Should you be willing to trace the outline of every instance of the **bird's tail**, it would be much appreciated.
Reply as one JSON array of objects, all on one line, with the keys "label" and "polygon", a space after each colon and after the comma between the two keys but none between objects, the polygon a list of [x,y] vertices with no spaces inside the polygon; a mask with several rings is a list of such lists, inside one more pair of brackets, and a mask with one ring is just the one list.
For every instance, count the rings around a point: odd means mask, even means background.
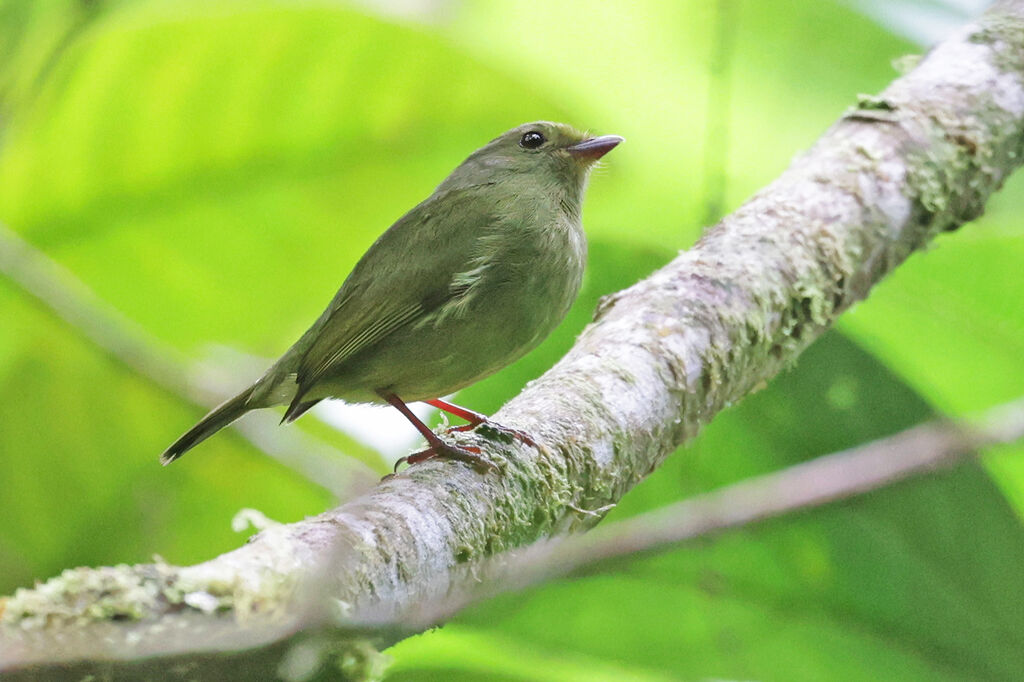
[{"label": "bird's tail", "polygon": [[219,405],[205,416],[194,426],[173,443],[161,456],[161,464],[166,465],[172,462],[194,446],[236,420],[248,411],[263,406],[247,404],[257,385],[253,385],[246,389],[236,396]]}]

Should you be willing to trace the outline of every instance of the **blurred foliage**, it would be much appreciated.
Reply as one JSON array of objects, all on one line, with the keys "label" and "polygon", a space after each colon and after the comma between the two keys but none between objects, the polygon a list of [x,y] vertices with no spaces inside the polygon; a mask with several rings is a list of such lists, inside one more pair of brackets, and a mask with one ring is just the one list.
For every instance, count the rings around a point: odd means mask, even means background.
[{"label": "blurred foliage", "polygon": [[[429,192],[467,153],[510,126],[541,117],[627,137],[593,179],[585,213],[592,251],[583,294],[564,325],[533,354],[460,396],[473,407],[490,412],[561,356],[588,320],[598,296],[634,283],[697,239],[707,204],[704,157],[716,160],[731,208],[774,177],[862,92],[876,92],[895,76],[889,61],[917,49],[843,4],[808,0],[562,2],[528,7],[510,0],[350,6],[340,2],[8,0],[0,8],[0,218],[152,335],[206,363],[221,345],[269,358],[281,353],[319,312],[359,256],[386,226]],[[559,583],[476,607],[449,626],[397,645],[394,680],[938,679],[1014,679],[1023,668],[1020,613],[1024,470],[1020,448],[1006,448],[976,464],[893,487],[850,503],[738,532],[594,577]],[[173,563],[197,562],[238,545],[229,518],[246,505],[284,522],[318,512],[331,502],[321,490],[225,432],[168,470],[156,465],[157,454],[198,416],[185,402],[129,372],[0,278],[0,594],[73,565],[144,561],[157,552]],[[614,518],[896,431],[940,412],[962,414],[1016,397],[1024,383],[1024,310],[1019,263],[1024,254],[1022,180],[1015,178],[993,202],[985,219],[939,239],[932,253],[914,256],[822,342],[767,390],[720,416],[697,443],[684,449],[623,500]],[[717,11],[728,11],[729,70],[710,72]],[[704,149],[709,117],[724,117],[730,144],[722,151]],[[729,87],[729,111],[708,111],[708,92]],[[239,388],[253,378],[247,362],[223,368]],[[327,430],[309,417],[289,428]],[[419,7],[419,14],[396,16],[387,7]]]}]

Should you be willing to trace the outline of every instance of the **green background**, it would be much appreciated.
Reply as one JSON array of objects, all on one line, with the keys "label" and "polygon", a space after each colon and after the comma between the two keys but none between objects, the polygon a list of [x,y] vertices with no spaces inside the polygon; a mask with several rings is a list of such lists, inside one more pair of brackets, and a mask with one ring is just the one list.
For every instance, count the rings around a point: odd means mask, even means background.
[{"label": "green background", "polygon": [[[583,293],[566,322],[536,352],[460,395],[460,402],[491,412],[562,355],[588,320],[599,296],[632,284],[693,243],[703,227],[768,182],[864,92],[877,92],[896,76],[890,61],[921,49],[846,4],[817,0],[699,1],[342,3],[309,1],[193,2],[6,0],[0,14],[0,221],[64,267],[140,329],[197,363],[213,364],[232,390],[256,377],[251,357],[274,358],[315,318],[365,248],[472,150],[511,126],[542,117],[628,138],[591,181],[584,217],[592,248]],[[394,646],[392,680],[760,680],[1018,679],[1024,671],[1024,533],[1024,452],[1007,446],[953,470],[897,485],[856,500],[743,530],[587,578],[560,581],[473,607],[447,626]],[[226,431],[166,470],[155,462],[162,449],[201,414],[195,407],[105,354],[0,274],[0,594],[48,577],[71,565],[148,561],[156,553],[172,563],[196,563],[241,544],[229,521],[238,509],[251,506],[280,521],[297,520],[333,504],[330,494]],[[718,417],[697,442],[679,452],[623,500],[607,522],[897,431],[939,414],[962,415],[1014,399],[1024,385],[1024,196],[1021,178],[1012,178],[980,219],[912,258],[767,389]],[[312,417],[287,428],[308,430],[384,472],[389,462]]]}]

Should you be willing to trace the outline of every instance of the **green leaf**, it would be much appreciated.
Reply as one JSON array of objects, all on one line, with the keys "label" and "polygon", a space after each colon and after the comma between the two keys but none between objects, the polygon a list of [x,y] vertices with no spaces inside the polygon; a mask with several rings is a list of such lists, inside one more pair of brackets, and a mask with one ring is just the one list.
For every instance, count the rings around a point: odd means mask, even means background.
[{"label": "green leaf", "polygon": [[[687,247],[698,236],[706,219],[709,185],[714,184],[704,158],[710,129],[722,123],[715,117],[724,115],[728,138],[725,148],[711,150],[710,173],[723,172],[726,182],[725,208],[734,207],[784,170],[796,152],[808,147],[856,99],[856,94],[882,88],[896,75],[889,61],[915,47],[891,35],[857,13],[828,2],[777,0],[770,2],[675,2],[663,0],[612,0],[597,7],[585,0],[568,0],[546,5],[540,18],[513,0],[459,4],[445,30],[462,47],[513,74],[520,74],[541,91],[577,102],[579,125],[627,138],[608,163],[609,181],[587,199],[588,232],[655,246]],[[710,71],[721,40],[728,41],[728,66],[723,74]],[[709,111],[708,97],[726,87],[727,112]],[[715,29],[719,10],[728,11],[724,36]]]},{"label": "green leaf", "polygon": [[8,398],[0,402],[0,519],[0,594],[45,578],[74,565],[150,561],[155,552],[172,562],[193,563],[238,546],[243,539],[230,528],[231,517],[242,507],[256,507],[275,520],[292,521],[322,510],[329,502],[328,496],[298,475],[259,455],[229,433],[180,466],[164,469],[156,458],[181,425],[195,417],[194,412],[104,355],[5,284],[0,284],[0,316],[16,324],[0,326],[0,391]]},{"label": "green leaf", "polygon": [[[990,201],[986,216],[950,235],[940,236],[931,252],[915,255],[871,294],[870,300],[844,316],[840,327],[865,346],[933,404],[949,415],[963,415],[1018,398],[1024,390],[1024,301],[1020,295],[1024,282],[1020,263],[1024,253],[1024,176],[1012,176],[1004,190]],[[1024,446],[1003,447],[985,458],[986,466],[1021,515],[1024,511]]]}]

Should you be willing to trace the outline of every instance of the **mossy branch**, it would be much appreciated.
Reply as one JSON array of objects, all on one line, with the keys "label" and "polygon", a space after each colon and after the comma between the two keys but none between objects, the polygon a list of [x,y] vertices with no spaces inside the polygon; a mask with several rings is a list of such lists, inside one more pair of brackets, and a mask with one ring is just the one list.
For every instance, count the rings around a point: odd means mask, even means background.
[{"label": "mossy branch", "polygon": [[[370,675],[378,662],[373,649],[402,637],[401,623],[424,602],[436,602],[465,581],[473,561],[553,535],[589,527],[600,516],[587,513],[614,503],[723,408],[765,384],[906,257],[938,235],[980,215],[988,197],[1019,164],[1024,153],[1024,1],[1004,0],[924,57],[918,66],[876,97],[865,97],[773,183],[705,234],[698,244],[644,281],[603,301],[592,324],[565,358],[495,415],[496,421],[531,434],[539,445],[533,449],[482,429],[458,439],[482,448],[501,470],[483,475],[459,463],[433,461],[416,466],[350,503],[296,524],[268,528],[243,547],[194,567],[151,565],[106,569],[78,569],[8,600],[0,633],[0,670],[27,679],[60,678],[69,671],[121,678],[217,679],[226,664],[235,674],[273,670],[296,679],[311,670],[309,649],[336,654],[353,676]],[[249,647],[243,655],[216,652]]]}]

